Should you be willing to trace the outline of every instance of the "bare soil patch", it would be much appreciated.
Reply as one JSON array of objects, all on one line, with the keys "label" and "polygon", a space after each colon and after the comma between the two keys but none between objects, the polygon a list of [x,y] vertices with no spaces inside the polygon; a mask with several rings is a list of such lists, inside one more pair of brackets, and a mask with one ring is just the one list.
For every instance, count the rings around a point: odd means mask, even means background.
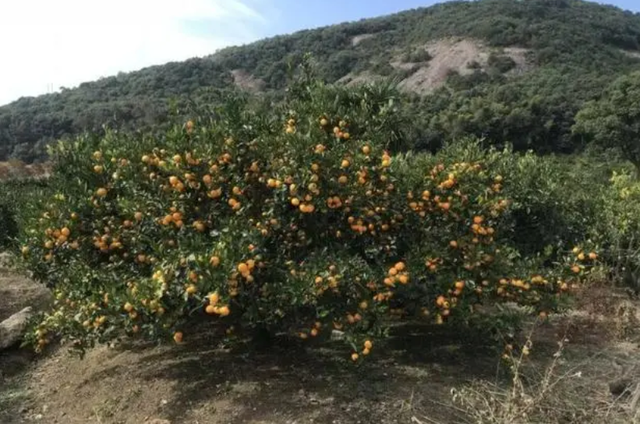
[{"label": "bare soil patch", "polygon": [[[253,423],[257,424],[312,423],[360,424],[373,423],[472,423],[468,412],[452,401],[451,390],[474,386],[509,388],[510,375],[493,342],[460,329],[405,324],[396,326],[389,341],[376,343],[371,356],[361,365],[351,364],[343,345],[305,346],[302,342],[279,338],[266,350],[245,341],[223,346],[206,328],[196,329],[185,335],[185,344],[157,346],[128,340],[115,347],[102,346],[88,351],[84,359],[71,356],[63,346],[37,358],[30,354],[0,383],[0,422],[10,424],[38,422],[47,423],[117,424],[140,423]],[[611,422],[632,422],[616,411],[631,402],[629,397],[618,399],[611,395],[609,384],[613,381],[640,382],[640,349],[637,334],[621,337],[609,330],[616,320],[609,307],[590,311],[588,299],[582,301],[580,312],[539,324],[533,334],[533,349],[522,370],[525,382],[535,383],[552,361],[558,361],[557,376],[561,378],[547,408],[554,413],[543,422],[594,423],[609,413]],[[561,359],[555,358],[559,340],[565,344]],[[31,283],[23,280],[27,291]],[[601,415],[593,415],[594,407]]]}]

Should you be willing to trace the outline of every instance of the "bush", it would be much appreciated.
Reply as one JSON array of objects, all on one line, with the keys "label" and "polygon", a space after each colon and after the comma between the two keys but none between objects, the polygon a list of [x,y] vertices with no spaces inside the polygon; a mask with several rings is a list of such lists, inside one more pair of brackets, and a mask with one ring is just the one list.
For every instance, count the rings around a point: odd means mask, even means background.
[{"label": "bush", "polygon": [[125,333],[155,340],[172,337],[180,343],[194,323],[209,319],[212,326],[229,330],[234,327],[292,334],[304,339],[329,337],[333,330],[341,331],[356,361],[371,351],[373,337],[384,335],[389,315],[425,319],[437,324],[468,322],[479,303],[515,302],[543,315],[558,309],[597,256],[580,252],[582,261],[566,256],[547,264],[541,252],[522,256],[509,234],[512,201],[509,197],[510,175],[500,173],[508,152],[485,151],[473,142],[449,146],[436,155],[389,152],[390,135],[397,134],[398,114],[394,102],[373,86],[352,90],[311,85],[292,87],[285,103],[256,114],[242,99],[232,98],[211,116],[204,116],[169,129],[162,138],[109,132],[103,137],[85,136],[72,142],[62,142],[50,151],[55,163],[52,184],[57,192],[23,230],[23,255],[35,277],[55,288],[56,305],[29,337],[40,349],[57,333],[80,349],[98,342],[107,342]]}]

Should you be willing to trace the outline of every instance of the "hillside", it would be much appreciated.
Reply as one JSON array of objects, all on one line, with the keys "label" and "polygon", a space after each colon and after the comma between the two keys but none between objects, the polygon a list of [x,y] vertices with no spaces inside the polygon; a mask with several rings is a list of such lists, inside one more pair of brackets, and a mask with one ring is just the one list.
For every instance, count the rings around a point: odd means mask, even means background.
[{"label": "hillside", "polygon": [[319,74],[329,82],[354,83],[388,78],[403,91],[420,95],[412,96],[414,120],[421,134],[415,148],[435,148],[444,140],[467,134],[484,137],[498,144],[511,141],[518,149],[533,148],[541,152],[571,152],[582,145],[570,132],[574,116],[584,101],[596,97],[603,87],[617,76],[640,68],[640,16],[615,8],[577,0],[482,0],[474,2],[456,1],[379,18],[331,26],[263,40],[246,46],[227,48],[209,57],[162,65],[81,84],[79,87],[33,98],[24,98],[0,108],[0,160],[14,158],[29,162],[44,160],[47,142],[86,130],[97,131],[105,124],[126,129],[158,127],[165,123],[173,110],[183,110],[189,103],[214,103],[221,93],[239,88],[253,92],[277,93],[286,84],[289,67],[298,63],[307,51],[317,60]]}]

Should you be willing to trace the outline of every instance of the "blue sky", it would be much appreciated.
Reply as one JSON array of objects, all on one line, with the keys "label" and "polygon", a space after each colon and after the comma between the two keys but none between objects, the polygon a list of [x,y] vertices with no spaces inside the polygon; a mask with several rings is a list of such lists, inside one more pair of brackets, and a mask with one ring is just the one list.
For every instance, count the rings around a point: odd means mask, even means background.
[{"label": "blue sky", "polygon": [[[265,37],[342,22],[383,15],[407,9],[432,5],[437,2],[432,0],[0,0],[0,57],[6,58],[0,68],[0,106],[22,96],[30,96],[58,90],[62,86],[73,87],[82,82],[148,66],[210,54],[225,46],[248,43]],[[640,12],[640,0],[609,0],[609,4]]]}]

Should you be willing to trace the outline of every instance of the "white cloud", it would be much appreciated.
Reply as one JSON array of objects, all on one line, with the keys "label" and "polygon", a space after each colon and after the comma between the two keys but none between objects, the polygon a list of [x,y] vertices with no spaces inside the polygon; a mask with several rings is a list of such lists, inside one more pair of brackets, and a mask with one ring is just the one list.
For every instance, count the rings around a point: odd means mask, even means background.
[{"label": "white cloud", "polygon": [[[55,91],[61,86],[72,87],[80,83],[125,71],[135,70],[146,66],[210,54],[224,46],[249,42],[260,37],[256,30],[267,23],[262,15],[245,0],[4,0],[0,0],[0,99],[0,106],[22,96],[43,94],[51,85]],[[198,30],[190,30],[189,24],[198,22]]]}]

